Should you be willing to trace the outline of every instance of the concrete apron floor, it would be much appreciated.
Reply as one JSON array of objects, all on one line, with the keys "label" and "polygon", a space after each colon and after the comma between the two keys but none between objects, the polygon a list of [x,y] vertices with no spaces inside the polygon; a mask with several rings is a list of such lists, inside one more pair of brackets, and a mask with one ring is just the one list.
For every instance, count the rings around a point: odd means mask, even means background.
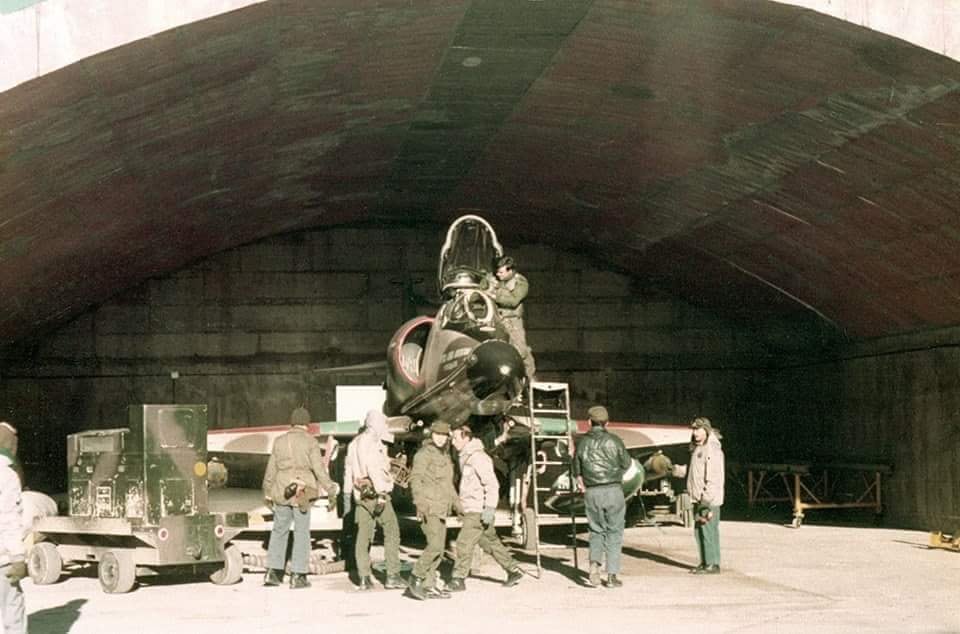
[{"label": "concrete apron floor", "polygon": [[[580,533],[579,572],[572,566],[572,549],[548,545],[542,552],[543,574],[539,580],[529,575],[515,588],[502,588],[503,571],[487,556],[480,570],[467,580],[467,591],[449,599],[420,602],[402,596],[402,591],[356,592],[345,572],[312,578],[312,589],[262,588],[260,573],[248,572],[240,584],[220,587],[198,579],[147,581],[125,596],[103,594],[94,573],[74,575],[46,587],[23,582],[32,633],[106,634],[115,632],[178,633],[305,631],[370,632],[422,631],[427,632],[658,632],[960,632],[960,554],[926,548],[928,533],[900,530],[807,525],[795,530],[774,523],[722,522],[722,575],[688,575],[687,568],[696,561],[691,531],[678,526],[629,528],[625,534],[622,589],[585,587],[586,533]],[[536,573],[535,561],[529,553],[513,551],[527,572]],[[404,559],[413,559],[419,552],[404,548]]]}]

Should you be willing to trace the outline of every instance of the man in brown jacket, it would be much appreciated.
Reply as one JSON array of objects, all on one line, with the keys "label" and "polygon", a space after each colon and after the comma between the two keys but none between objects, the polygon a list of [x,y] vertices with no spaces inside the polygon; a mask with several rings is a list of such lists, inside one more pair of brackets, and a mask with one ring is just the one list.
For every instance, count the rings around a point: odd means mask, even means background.
[{"label": "man in brown jacket", "polygon": [[294,527],[294,540],[291,563],[290,588],[303,588],[311,586],[306,577],[310,551],[310,517],[312,502],[319,497],[320,486],[334,499],[340,488],[329,477],[318,442],[308,431],[310,413],[301,406],[291,413],[291,430],[275,439],[264,477],[262,488],[266,503],[274,508],[273,525],[269,541],[267,562],[268,566],[264,581],[264,586],[278,586],[282,581],[291,522]]}]

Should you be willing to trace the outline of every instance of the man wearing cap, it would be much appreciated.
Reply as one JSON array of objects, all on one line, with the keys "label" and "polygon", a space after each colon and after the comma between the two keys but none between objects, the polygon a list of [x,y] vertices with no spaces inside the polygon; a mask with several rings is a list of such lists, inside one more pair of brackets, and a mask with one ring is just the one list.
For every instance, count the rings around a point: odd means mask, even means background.
[{"label": "man wearing cap", "polygon": [[492,459],[486,452],[481,441],[473,437],[472,431],[466,424],[452,431],[451,440],[453,447],[457,450],[460,472],[459,500],[462,508],[462,524],[456,544],[456,558],[449,587],[450,591],[465,591],[465,578],[469,574],[475,548],[478,544],[484,552],[491,555],[507,574],[504,586],[511,587],[519,584],[523,574],[511,554],[498,538],[494,522],[496,509],[499,499],[499,484],[494,471]]},{"label": "man wearing cap", "polygon": [[619,578],[626,505],[622,487],[623,476],[633,461],[620,438],[608,432],[606,428],[609,418],[606,408],[598,405],[587,410],[592,429],[577,440],[572,470],[580,491],[584,492],[585,505],[589,528],[589,548],[590,564],[589,583],[593,588],[601,585],[601,566],[605,557],[607,575],[606,586],[612,589],[623,585]]},{"label": "man wearing cap", "polygon": [[675,477],[686,477],[686,487],[694,506],[694,530],[700,561],[698,566],[689,571],[695,574],[720,574],[720,553],[719,532],[720,508],[723,504],[725,474],[724,459],[719,430],[714,430],[709,419],[705,417],[697,417],[691,422],[692,434],[690,446],[690,461],[688,465],[675,465],[673,471]]},{"label": "man wearing cap", "polygon": [[22,517],[21,486],[20,476],[15,469],[16,431],[11,424],[5,422],[0,424],[3,435],[3,445],[0,449],[0,610],[2,614],[4,632],[14,634],[25,634],[27,623],[24,596],[19,582],[28,574],[25,560],[24,533]]},{"label": "man wearing cap", "polygon": [[301,406],[292,412],[290,419],[291,430],[275,439],[262,484],[262,488],[266,503],[273,507],[273,525],[268,545],[267,568],[263,586],[280,586],[284,572],[290,525],[294,525],[294,538],[291,563],[290,588],[309,588],[307,577],[310,548],[310,518],[312,502],[319,497],[318,484],[335,500],[340,487],[329,477],[318,441],[307,432],[311,414]]},{"label": "man wearing cap", "polygon": [[529,290],[529,283],[525,276],[516,271],[513,257],[501,256],[495,263],[495,275],[487,278],[489,292],[497,306],[499,315],[509,335],[511,343],[517,348],[523,359],[527,376],[532,380],[535,372],[535,362],[531,350],[527,344],[523,319],[524,315],[524,303]]},{"label": "man wearing cap", "polygon": [[446,518],[454,507],[459,510],[459,501],[453,483],[454,471],[448,448],[450,429],[448,422],[438,420],[431,425],[429,437],[415,455],[410,477],[410,485],[417,516],[426,539],[426,545],[412,572],[407,595],[419,600],[438,598],[449,598],[450,594],[436,586],[436,572],[442,559],[446,541]]},{"label": "man wearing cap", "polygon": [[369,550],[378,525],[382,528],[384,536],[384,552],[387,572],[384,587],[388,589],[406,588],[400,573],[400,529],[391,498],[395,482],[390,469],[390,460],[384,442],[393,442],[394,438],[388,429],[386,416],[377,410],[369,410],[366,415],[363,430],[349,445],[347,453],[344,478],[345,506],[351,495],[355,504],[354,515],[356,528],[355,557],[359,579],[358,590],[372,590],[370,555]]}]

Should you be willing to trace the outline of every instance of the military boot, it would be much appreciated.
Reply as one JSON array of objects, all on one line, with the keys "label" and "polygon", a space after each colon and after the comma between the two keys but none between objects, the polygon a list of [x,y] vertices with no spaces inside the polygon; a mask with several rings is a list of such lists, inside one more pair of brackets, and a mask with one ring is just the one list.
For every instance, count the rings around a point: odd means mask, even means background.
[{"label": "military boot", "polygon": [[451,593],[445,590],[436,587],[432,587],[424,590],[427,599],[451,599]]},{"label": "military boot", "polygon": [[617,588],[622,587],[623,584],[616,574],[609,574],[605,585],[609,588]]},{"label": "military boot", "polygon": [[295,573],[291,574],[290,581],[290,588],[295,589],[306,588],[311,587],[311,583],[307,578],[306,574],[302,573]]},{"label": "military boot", "polygon": [[599,587],[601,584],[601,567],[600,563],[596,562],[591,562],[588,582],[590,586],[595,587]]},{"label": "military boot", "polygon": [[523,572],[518,568],[508,571],[507,577],[503,584],[504,586],[508,587],[512,587],[518,584],[521,580],[523,576]]},{"label": "military boot", "polygon": [[384,585],[384,589],[402,589],[407,588],[407,584],[404,582],[403,578],[399,575],[390,575],[388,574],[385,580]]},{"label": "military boot", "polygon": [[452,577],[450,581],[447,585],[447,589],[451,592],[461,592],[466,590],[465,583],[464,579]]},{"label": "military boot", "polygon": [[270,569],[268,568],[264,577],[263,586],[272,587],[281,585],[283,576],[283,571],[275,569]]},{"label": "military boot", "polygon": [[414,575],[411,575],[409,584],[405,593],[405,596],[419,600],[427,600],[427,595],[426,591],[423,586],[424,580]]},{"label": "military boot", "polygon": [[371,578],[368,576],[362,576],[359,580],[357,587],[358,591],[367,591],[373,589],[373,584]]}]

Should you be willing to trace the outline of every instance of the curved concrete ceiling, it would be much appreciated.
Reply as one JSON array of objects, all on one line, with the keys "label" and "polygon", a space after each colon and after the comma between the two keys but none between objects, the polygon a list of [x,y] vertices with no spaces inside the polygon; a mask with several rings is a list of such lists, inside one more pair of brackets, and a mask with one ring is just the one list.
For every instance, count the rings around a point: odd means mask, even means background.
[{"label": "curved concrete ceiling", "polygon": [[756,0],[687,2],[472,0],[343,0],[318,3],[272,0],[103,53],[0,94],[0,341],[12,341],[41,331],[149,277],[172,271],[198,258],[274,233],[358,221],[449,220],[463,208],[479,210],[511,241],[530,240],[593,253],[602,261],[683,298],[760,317],[809,310],[856,338],[960,324],[960,64],[900,41],[808,11]]}]

